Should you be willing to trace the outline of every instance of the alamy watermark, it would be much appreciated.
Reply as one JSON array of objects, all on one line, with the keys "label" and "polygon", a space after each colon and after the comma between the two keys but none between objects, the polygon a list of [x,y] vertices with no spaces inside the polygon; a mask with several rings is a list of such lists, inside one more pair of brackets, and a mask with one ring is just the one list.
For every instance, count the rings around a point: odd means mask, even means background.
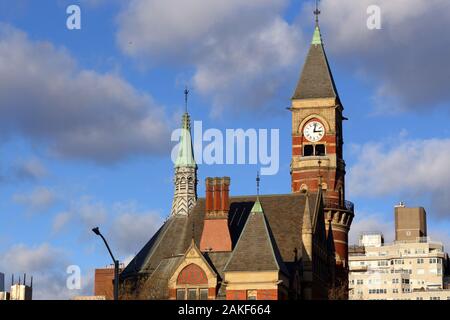
[{"label": "alamy watermark", "polygon": [[67,289],[72,290],[80,290],[81,288],[81,269],[79,266],[75,265],[71,265],[67,267],[66,272],[69,276],[67,277],[66,284]]},{"label": "alamy watermark", "polygon": [[72,30],[80,30],[81,28],[81,8],[77,5],[69,5],[66,10],[66,13],[69,15],[66,21],[66,25],[67,29]]},{"label": "alamy watermark", "polygon": [[[225,133],[217,129],[211,128],[203,131],[202,121],[194,121],[192,136],[194,155],[197,164],[205,164],[210,165],[219,164],[224,164],[231,165],[236,164],[241,165],[245,164],[260,165],[261,175],[274,175],[278,173],[279,169],[279,129],[226,129]],[[179,141],[184,129],[177,129],[172,132],[171,141],[175,142]],[[180,142],[172,150],[171,158],[174,164],[177,158]],[[190,132],[186,130],[185,135],[189,138],[191,138]]]},{"label": "alamy watermark", "polygon": [[367,13],[369,16],[367,19],[367,28],[370,30],[380,30],[382,27],[381,13],[381,9],[380,6],[376,5],[369,5],[367,9]]}]

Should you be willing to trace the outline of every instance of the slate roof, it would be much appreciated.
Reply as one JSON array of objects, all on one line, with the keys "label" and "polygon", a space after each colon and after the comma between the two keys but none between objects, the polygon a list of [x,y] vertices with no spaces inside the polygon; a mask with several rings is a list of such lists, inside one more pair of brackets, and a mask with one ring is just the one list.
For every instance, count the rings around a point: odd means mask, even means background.
[{"label": "slate roof", "polygon": [[[205,213],[205,199],[200,197],[189,216],[171,216],[127,266],[120,276],[124,278],[141,273],[152,274],[158,266],[162,260],[183,255],[189,247],[193,237],[195,242],[199,247]],[[266,223],[273,241],[282,260],[288,269],[295,261],[295,250],[301,255],[302,242],[301,237],[302,233],[303,213],[305,208],[306,194],[292,194],[268,195],[259,197],[264,211]],[[233,248],[235,248],[251,210],[256,201],[256,196],[241,196],[237,197],[230,197],[229,226]],[[209,253],[207,257],[219,275],[223,276],[223,268],[228,261],[226,254],[214,253]],[[317,194],[309,193],[310,212],[314,212]]]},{"label": "slate roof", "polygon": [[258,199],[254,205],[239,238],[237,243],[229,260],[224,269],[225,272],[232,271],[281,271],[288,275],[289,274],[282,260],[278,249],[266,220],[262,206]]},{"label": "slate roof", "polygon": [[[332,74],[320,35],[320,30],[317,25],[315,32],[315,34],[306,59],[301,76],[292,99],[304,99],[327,98],[339,98],[335,83]],[[316,40],[319,36],[320,41]]]}]

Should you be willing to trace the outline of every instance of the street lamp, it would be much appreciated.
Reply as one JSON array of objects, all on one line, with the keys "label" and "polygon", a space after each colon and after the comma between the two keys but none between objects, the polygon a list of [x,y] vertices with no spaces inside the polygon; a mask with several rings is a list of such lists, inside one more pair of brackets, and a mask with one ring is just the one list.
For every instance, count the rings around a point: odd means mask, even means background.
[{"label": "street lamp", "polygon": [[92,230],[94,233],[102,238],[105,244],[114,263],[114,300],[118,300],[119,282],[119,261],[115,259],[114,255],[113,255],[107,242],[103,235],[100,232],[99,228],[95,226]]}]

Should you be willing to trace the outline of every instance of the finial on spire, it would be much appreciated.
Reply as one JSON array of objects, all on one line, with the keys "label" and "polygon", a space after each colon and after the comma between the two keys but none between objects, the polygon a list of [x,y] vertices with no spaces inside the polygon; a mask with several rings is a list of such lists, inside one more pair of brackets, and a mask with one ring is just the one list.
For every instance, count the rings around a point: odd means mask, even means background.
[{"label": "finial on spire", "polygon": [[257,197],[259,198],[260,182],[261,178],[260,180],[260,173],[258,169],[257,174],[256,180],[257,192]]},{"label": "finial on spire", "polygon": [[187,114],[188,106],[188,97],[190,90],[189,91],[187,86],[186,86],[184,91],[185,99],[185,111]]},{"label": "finial on spire", "polygon": [[314,12],[316,25],[320,24],[319,23],[319,16],[321,13],[321,11],[319,9],[319,1],[321,0],[317,0],[315,1],[316,3],[316,8]]}]

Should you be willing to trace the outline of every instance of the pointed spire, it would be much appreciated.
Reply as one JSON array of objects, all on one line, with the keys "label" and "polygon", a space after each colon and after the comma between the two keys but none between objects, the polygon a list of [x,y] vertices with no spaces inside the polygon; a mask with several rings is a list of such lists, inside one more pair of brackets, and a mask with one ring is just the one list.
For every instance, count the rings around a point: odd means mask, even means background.
[{"label": "pointed spire", "polygon": [[175,163],[175,175],[174,179],[175,187],[175,192],[172,205],[171,216],[178,215],[187,216],[195,205],[197,200],[197,165],[194,158],[193,145],[192,143],[190,117],[187,111],[188,91],[187,87],[184,91],[185,99],[185,105],[186,111],[183,115],[182,120],[182,127],[178,153]]},{"label": "pointed spire", "polygon": [[314,32],[313,37],[311,44],[314,45],[323,45],[322,38],[319,25],[316,25]]},{"label": "pointed spire", "polygon": [[302,228],[305,230],[311,231],[312,229],[311,208],[310,210],[309,196],[307,193],[305,196],[305,206],[303,216],[303,223]]},{"label": "pointed spire", "polygon": [[178,155],[175,164],[175,168],[182,167],[196,167],[196,161],[195,163],[193,148],[191,134],[191,130],[190,117],[187,111],[187,99],[189,91],[186,87],[185,94],[186,111],[182,117],[182,132],[180,140]]},{"label": "pointed spire", "polygon": [[333,77],[323,45],[323,41],[319,25],[318,17],[320,12],[317,1],[316,3],[316,11],[313,12],[316,16],[316,20],[314,32],[311,44],[302,72],[292,99],[295,100],[317,99],[328,98],[339,98]]}]

